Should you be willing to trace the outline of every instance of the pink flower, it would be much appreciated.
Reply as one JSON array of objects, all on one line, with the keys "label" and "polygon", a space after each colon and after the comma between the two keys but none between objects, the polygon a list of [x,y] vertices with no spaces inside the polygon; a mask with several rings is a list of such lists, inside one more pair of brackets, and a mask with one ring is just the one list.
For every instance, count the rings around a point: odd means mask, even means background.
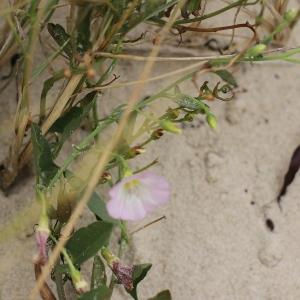
[{"label": "pink flower", "polygon": [[132,175],[124,178],[109,191],[110,200],[107,204],[107,209],[109,213],[113,218],[118,219],[135,221],[140,220],[146,217],[146,215],[150,213],[158,207],[164,204],[168,201],[170,194],[170,190],[168,182],[163,177],[148,171],[145,171],[138,174]]},{"label": "pink flower", "polygon": [[47,262],[48,256],[47,242],[50,232],[51,231],[47,228],[46,228],[39,226],[36,231],[36,238],[38,250],[38,255],[37,259],[41,264],[45,264]]}]

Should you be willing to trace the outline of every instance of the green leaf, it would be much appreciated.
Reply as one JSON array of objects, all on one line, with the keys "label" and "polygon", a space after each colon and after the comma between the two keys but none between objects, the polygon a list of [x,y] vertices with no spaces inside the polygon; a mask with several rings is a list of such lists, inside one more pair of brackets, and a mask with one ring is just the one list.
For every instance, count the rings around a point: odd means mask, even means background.
[{"label": "green leaf", "polygon": [[72,46],[70,42],[70,35],[66,33],[65,29],[60,25],[58,24],[48,23],[47,26],[48,31],[57,44],[61,47],[64,45],[64,52],[70,57],[72,56],[73,52]]},{"label": "green leaf", "polygon": [[111,289],[105,286],[101,286],[96,289],[94,289],[81,295],[76,299],[79,300],[103,300],[108,298],[106,297],[110,297],[111,293]]},{"label": "green leaf", "polygon": [[62,70],[56,73],[51,77],[44,82],[42,91],[41,95],[40,112],[40,119],[42,119],[45,117],[46,111],[46,98],[48,93],[55,83],[57,81],[63,78],[64,74]]},{"label": "green leaf", "polygon": [[192,14],[195,16],[199,16],[199,12],[201,8],[201,0],[187,0],[184,5],[181,9],[181,11],[182,17],[188,19],[190,14]]},{"label": "green leaf", "polygon": [[94,192],[91,197],[88,203],[88,207],[90,210],[92,212],[102,220],[106,222],[111,223],[116,225],[119,224],[119,221],[110,217],[110,216],[107,211],[105,202],[103,200],[99,195],[98,193]]},{"label": "green leaf", "polygon": [[127,290],[128,293],[136,300],[138,300],[137,293],[137,287],[139,283],[143,280],[152,266],[152,264],[141,264],[139,265],[134,265],[133,274],[133,289],[130,291]]},{"label": "green leaf", "polygon": [[229,84],[235,87],[239,86],[238,85],[233,75],[228,71],[224,69],[225,70],[219,70],[215,71],[215,75],[216,74],[223,80]]},{"label": "green leaf", "polygon": [[105,266],[100,256],[98,255],[97,254],[94,258],[92,273],[91,278],[91,289],[93,289],[97,288],[101,286],[105,286],[106,284],[107,278],[105,268]]},{"label": "green leaf", "polygon": [[199,99],[195,98],[191,96],[180,93],[177,93],[174,98],[175,98],[174,101],[181,107],[192,110],[201,110],[205,112],[209,110],[209,107]]},{"label": "green leaf", "polygon": [[72,260],[75,265],[80,265],[87,260],[92,257],[96,255],[99,250],[104,246],[108,245],[109,240],[113,227],[111,223],[101,221],[97,221],[84,228],[81,228],[74,233],[67,243],[66,248],[71,256]]},{"label": "green leaf", "polygon": [[165,290],[163,291],[162,291],[155,296],[155,297],[148,299],[149,300],[172,300],[171,294],[169,290]]},{"label": "green leaf", "polygon": [[58,170],[57,166],[54,164],[49,144],[42,134],[40,128],[36,123],[32,123],[31,130],[31,138],[33,146],[34,162],[36,171],[37,179],[37,183],[42,186],[47,187],[51,180],[55,175]]},{"label": "green leaf", "polygon": [[61,149],[64,143],[80,125],[83,119],[87,116],[93,105],[95,101],[96,91],[91,93],[87,94],[81,102],[84,103],[83,107],[73,107],[61,117],[57,119],[50,129],[50,132],[56,132],[61,134],[58,142],[54,146],[53,152],[53,156],[56,157]]},{"label": "green leaf", "polygon": [[66,264],[63,264],[55,266],[55,270],[60,274],[65,274],[69,276],[70,276],[70,270],[68,265]]},{"label": "green leaf", "polygon": [[78,31],[77,40],[77,45],[81,47],[82,51],[86,51],[87,50],[91,47],[90,36],[91,32],[90,31],[91,18],[93,10],[91,5],[87,5],[82,7],[78,11],[77,22],[76,26]]}]

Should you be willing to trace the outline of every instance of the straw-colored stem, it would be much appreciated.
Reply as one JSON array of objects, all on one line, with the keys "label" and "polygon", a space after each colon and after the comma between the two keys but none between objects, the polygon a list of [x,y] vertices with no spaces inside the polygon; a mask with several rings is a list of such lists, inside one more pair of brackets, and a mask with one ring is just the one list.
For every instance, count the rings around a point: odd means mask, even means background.
[{"label": "straw-colored stem", "polygon": [[19,100],[16,114],[15,119],[15,135],[11,146],[8,160],[6,162],[6,166],[7,174],[5,174],[3,186],[9,186],[16,176],[18,172],[18,159],[27,127],[30,120],[30,98],[29,83],[32,72],[33,66],[33,59],[38,39],[38,35],[40,30],[40,22],[43,16],[46,3],[46,0],[41,0],[38,7],[37,15],[35,21],[32,26],[30,34],[28,47],[25,52],[24,57],[24,70],[22,84],[22,89],[21,96]]},{"label": "straw-colored stem", "polygon": [[[57,101],[48,117],[42,125],[41,129],[43,134],[45,134],[54,123],[60,116],[68,102],[74,91],[78,85],[83,76],[83,74],[76,74],[78,75],[73,75],[63,92]],[[20,156],[19,160],[18,169],[20,170],[29,162],[32,151],[32,145],[30,141],[25,147]]]}]

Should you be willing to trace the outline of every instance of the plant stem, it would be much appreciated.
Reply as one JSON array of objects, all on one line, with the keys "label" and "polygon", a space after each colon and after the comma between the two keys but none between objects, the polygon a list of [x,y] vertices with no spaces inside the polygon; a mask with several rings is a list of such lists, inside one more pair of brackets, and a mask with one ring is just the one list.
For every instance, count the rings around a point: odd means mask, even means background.
[{"label": "plant stem", "polygon": [[64,291],[62,273],[59,269],[60,264],[58,262],[57,265],[55,267],[54,274],[56,287],[57,289],[57,293],[59,300],[66,300],[65,292]]}]

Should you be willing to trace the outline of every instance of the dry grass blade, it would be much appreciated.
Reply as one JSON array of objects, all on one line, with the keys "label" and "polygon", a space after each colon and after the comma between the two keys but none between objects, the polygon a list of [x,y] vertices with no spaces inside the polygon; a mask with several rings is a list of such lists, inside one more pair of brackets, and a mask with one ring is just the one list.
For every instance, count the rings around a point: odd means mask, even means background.
[{"label": "dry grass blade", "polygon": [[37,7],[37,12],[31,30],[27,48],[26,53],[24,57],[24,71],[22,83],[22,93],[20,98],[19,98],[17,110],[15,118],[15,131],[16,133],[10,150],[9,159],[5,163],[5,167],[7,171],[3,176],[3,188],[9,186],[16,176],[18,172],[18,159],[20,151],[22,147],[23,141],[31,114],[30,109],[30,103],[31,101],[30,96],[29,83],[33,68],[33,62],[38,39],[38,35],[40,31],[40,23],[43,17],[45,10],[46,4],[46,0],[41,0]]}]

